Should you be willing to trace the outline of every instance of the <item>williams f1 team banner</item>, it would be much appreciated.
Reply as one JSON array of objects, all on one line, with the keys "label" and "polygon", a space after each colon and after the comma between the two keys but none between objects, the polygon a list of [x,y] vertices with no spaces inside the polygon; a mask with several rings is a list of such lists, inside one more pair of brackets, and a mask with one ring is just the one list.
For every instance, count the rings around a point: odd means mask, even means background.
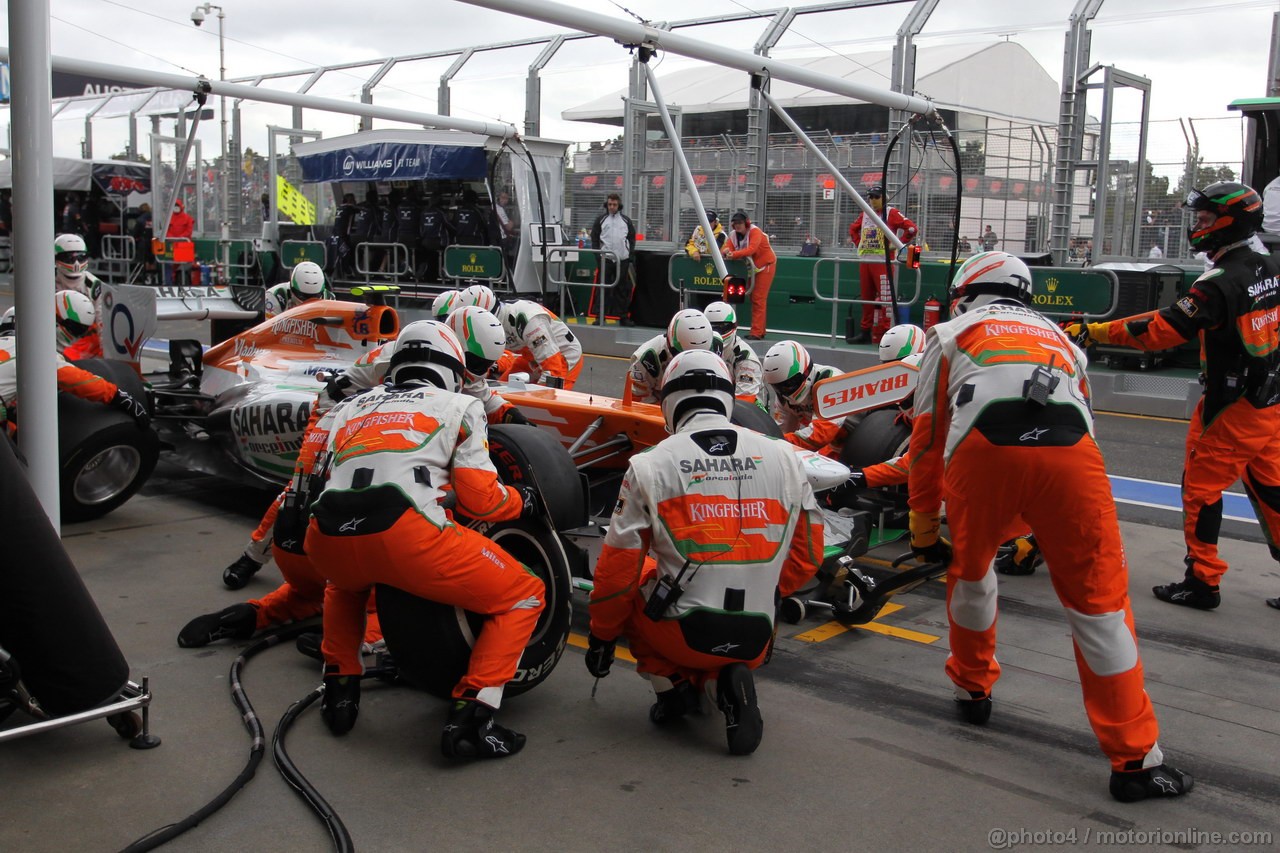
[{"label": "williams f1 team banner", "polygon": [[374,181],[439,179],[465,180],[481,180],[487,176],[486,150],[477,146],[399,143],[376,143],[297,157],[305,182]]},{"label": "williams f1 team banner", "polygon": [[138,363],[143,345],[153,336],[157,328],[157,297],[155,288],[141,286],[104,284],[100,303],[101,327],[100,331],[103,354],[108,359]]}]

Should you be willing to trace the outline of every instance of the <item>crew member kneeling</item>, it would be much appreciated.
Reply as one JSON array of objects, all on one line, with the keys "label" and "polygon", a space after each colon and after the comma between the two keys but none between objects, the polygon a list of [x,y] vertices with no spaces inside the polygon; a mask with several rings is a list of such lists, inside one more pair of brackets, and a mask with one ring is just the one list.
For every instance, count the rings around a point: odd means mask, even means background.
[{"label": "crew member kneeling", "polygon": [[[730,423],[734,386],[724,360],[710,351],[694,350],[676,354],[663,374],[661,406],[671,437],[631,459],[596,569],[591,597],[588,670],[598,678],[608,674],[618,636],[626,635],[639,673],[650,680],[657,695],[649,719],[662,726],[698,708],[701,690],[715,678],[717,703],[725,716],[729,752],[750,755],[760,743],[763,727],[751,671],[764,662],[773,634],[775,594],[790,595],[815,573],[824,546],[815,498],[795,452],[785,444]],[[645,566],[647,553],[656,559],[656,568]]]},{"label": "crew member kneeling", "polygon": [[351,398],[334,409],[327,456],[316,468],[327,473],[327,482],[313,509],[304,549],[328,581],[324,604],[325,695],[321,713],[333,734],[346,734],[355,724],[359,702],[360,650],[368,593],[373,584],[384,583],[429,600],[460,607],[488,617],[473,646],[467,672],[453,689],[454,702],[441,741],[442,754],[451,758],[495,758],[517,753],[525,743],[524,736],[496,724],[492,718],[545,604],[544,583],[492,541],[453,522],[439,503],[450,486],[457,497],[457,508],[471,518],[498,521],[516,518],[528,504],[517,490],[501,485],[488,455],[483,403],[458,393],[465,358],[461,344],[445,324],[422,320],[406,327],[397,339],[387,375],[389,384]]},{"label": "crew member kneeling", "polygon": [[909,473],[911,546],[918,556],[931,561],[947,560],[949,550],[939,536],[940,509],[944,495],[955,549],[946,573],[951,652],[946,664],[962,719],[982,726],[992,714],[991,691],[1002,670],[995,657],[997,584],[992,565],[999,544],[1032,527],[1070,626],[1086,712],[1102,750],[1111,760],[1110,793],[1121,802],[1180,795],[1193,787],[1191,777],[1163,764],[1155,712],[1146,692],[1128,592],[1128,574],[1114,503],[1101,452],[1095,442],[1085,357],[1056,325],[1031,308],[1031,272],[1022,261],[1004,252],[986,252],[969,259],[957,272],[951,287],[952,319],[929,330],[916,390]]}]

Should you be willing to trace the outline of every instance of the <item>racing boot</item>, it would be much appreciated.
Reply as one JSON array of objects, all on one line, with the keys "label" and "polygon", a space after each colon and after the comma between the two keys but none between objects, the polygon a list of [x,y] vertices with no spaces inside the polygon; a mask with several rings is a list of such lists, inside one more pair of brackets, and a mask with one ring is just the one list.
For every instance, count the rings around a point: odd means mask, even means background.
[{"label": "racing boot", "polygon": [[1280,597],[1265,599],[1266,604],[1271,607],[1276,609],[1280,609]]},{"label": "racing boot", "polygon": [[721,668],[717,680],[717,703],[725,717],[727,742],[730,753],[734,755],[749,755],[759,747],[763,733],[763,721],[760,712],[752,673],[745,664],[735,663]]},{"label": "racing boot", "polygon": [[246,554],[242,554],[236,561],[223,570],[223,583],[228,589],[239,590],[246,586],[251,578],[261,569],[262,564],[254,560]]},{"label": "racing boot", "polygon": [[323,637],[322,633],[313,631],[299,635],[295,643],[298,652],[306,656],[322,662],[324,659],[321,647]]},{"label": "racing boot", "polygon": [[218,612],[199,616],[189,622],[180,632],[177,639],[178,645],[183,648],[198,648],[220,639],[228,639],[241,640],[250,638],[256,630],[257,616],[257,607],[248,603],[239,603],[228,607]]},{"label": "racing boot", "polygon": [[[1127,803],[1140,801],[1150,798],[1165,798],[1181,796],[1192,789],[1194,782],[1192,776],[1162,763],[1153,767],[1128,771],[1119,771],[1113,770],[1110,777],[1109,788],[1112,797],[1118,801]],[[1129,764],[1141,766],[1143,760],[1139,759]]]},{"label": "racing boot", "polygon": [[700,694],[691,682],[683,679],[672,683],[672,688],[655,693],[656,702],[651,706],[649,714],[651,722],[659,726],[667,726],[691,713],[697,713],[700,709]]},{"label": "racing boot", "polygon": [[957,687],[955,703],[960,719],[971,724],[981,726],[986,725],[990,718],[993,705],[991,696],[977,692],[967,691]]},{"label": "racing boot", "polygon": [[1037,565],[1043,562],[1034,535],[1018,537],[1001,545],[998,549],[995,561],[995,570],[1001,574],[1015,576],[1029,575],[1035,572]]},{"label": "racing boot", "polygon": [[493,719],[493,709],[475,700],[461,699],[455,701],[447,720],[441,739],[441,752],[447,758],[465,760],[508,757],[519,752],[526,743],[525,736],[497,724]]},{"label": "racing boot", "polygon": [[1205,610],[1212,610],[1220,605],[1219,587],[1205,582],[1195,576],[1189,565],[1183,581],[1153,587],[1154,596],[1164,602]]}]

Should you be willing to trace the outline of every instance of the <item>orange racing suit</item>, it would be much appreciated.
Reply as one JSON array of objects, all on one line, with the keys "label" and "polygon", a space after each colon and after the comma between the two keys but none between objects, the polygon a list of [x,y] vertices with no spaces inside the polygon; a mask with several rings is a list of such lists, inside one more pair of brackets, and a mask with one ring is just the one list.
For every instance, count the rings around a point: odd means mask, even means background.
[{"label": "orange racing suit", "polygon": [[750,296],[751,312],[750,335],[763,338],[766,333],[767,298],[776,272],[777,257],[765,232],[753,224],[749,228],[746,235],[739,235],[736,230],[730,230],[723,254],[725,259],[746,259],[754,268],[754,277]]},{"label": "orange racing suit", "polygon": [[1226,250],[1177,303],[1156,312],[1089,326],[1090,335],[1099,342],[1155,350],[1168,349],[1199,336],[1204,392],[1194,411],[1187,437],[1182,482],[1183,522],[1188,568],[1199,579],[1215,588],[1228,567],[1217,550],[1222,514],[1222,492],[1241,478],[1275,559],[1280,561],[1280,404],[1280,331],[1280,261],[1242,245]]},{"label": "orange racing suit", "polygon": [[[813,493],[795,452],[771,439],[729,423],[722,415],[708,413],[692,415],[676,434],[631,459],[594,574],[594,587],[590,599],[590,629],[593,636],[608,641],[626,634],[640,673],[650,678],[658,692],[668,688],[662,682],[684,678],[699,686],[728,664],[741,662],[754,669],[763,662],[772,637],[776,593],[791,595],[814,574],[823,557],[823,529]],[[678,601],[656,622],[642,612],[659,576],[676,579],[687,588]],[[656,557],[656,567],[644,568],[647,553]]]},{"label": "orange racing suit", "polygon": [[[1030,525],[1045,556],[1054,588],[1067,612],[1087,715],[1103,750],[1118,771],[1161,764],[1156,717],[1144,686],[1128,592],[1127,567],[1110,486],[1094,434],[1084,356],[1055,325],[1030,308],[1010,302],[996,302],[967,312],[930,330],[915,394],[915,418],[910,445],[909,503],[913,513],[936,514],[945,496],[954,553],[946,574],[951,653],[945,667],[962,700],[988,696],[1001,671],[995,657],[997,584],[992,565],[998,546]],[[1052,388],[1043,406],[1025,399],[1027,384],[1038,367],[1052,376]]]},{"label": "orange racing suit", "polygon": [[355,675],[363,671],[358,653],[369,589],[382,582],[414,595],[489,616],[472,649],[468,669],[452,693],[497,708],[546,601],[543,582],[493,542],[472,529],[456,525],[439,503],[451,485],[460,511],[477,520],[500,521],[517,517],[523,508],[519,492],[500,484],[488,453],[483,408],[478,400],[420,383],[401,386],[380,386],[336,406],[326,453],[327,483],[313,508],[305,543],[307,555],[329,580],[325,595],[323,651],[328,675]]},{"label": "orange racing suit", "polygon": [[[72,365],[60,354],[55,354],[56,364],[56,379],[58,390],[94,402],[109,404],[114,400],[119,388],[113,383],[94,374]],[[17,338],[12,336],[0,337],[0,423],[4,424],[6,429],[13,430],[16,420],[14,416],[18,388],[17,375]]]}]

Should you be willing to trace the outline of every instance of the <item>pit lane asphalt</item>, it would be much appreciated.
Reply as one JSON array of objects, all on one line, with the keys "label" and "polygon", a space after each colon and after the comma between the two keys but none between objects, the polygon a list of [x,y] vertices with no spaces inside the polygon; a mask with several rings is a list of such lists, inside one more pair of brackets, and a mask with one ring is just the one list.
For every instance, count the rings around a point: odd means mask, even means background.
[{"label": "pit lane asphalt", "polygon": [[[1204,614],[1158,603],[1148,589],[1178,574],[1181,537],[1167,529],[1126,522],[1124,529],[1141,649],[1168,759],[1197,775],[1197,790],[1182,800],[1121,806],[1105,794],[1106,768],[1083,716],[1067,628],[1043,570],[1027,578],[1001,578],[1000,659],[1005,669],[991,726],[980,730],[954,721],[945,674],[946,620],[940,583],[895,599],[902,608],[876,621],[923,636],[912,641],[866,630],[831,630],[823,643],[799,639],[823,630],[821,619],[783,628],[774,660],[757,678],[767,727],[760,753],[742,760],[725,755],[720,718],[696,719],[675,731],[655,731],[646,719],[649,689],[621,663],[590,701],[591,681],[572,647],[549,682],[506,705],[500,719],[531,737],[524,754],[504,762],[452,768],[439,759],[436,744],[445,704],[407,689],[369,686],[357,729],[345,739],[329,738],[314,710],[304,715],[289,738],[292,757],[343,816],[360,849],[703,850],[826,850],[845,846],[954,851],[987,849],[991,832],[1074,834],[1085,842],[1100,831],[1277,832],[1280,659],[1274,639],[1277,615],[1260,600],[1280,593],[1280,575],[1261,546],[1227,537],[1222,547],[1231,564],[1220,610]],[[227,695],[226,673],[241,644],[216,644],[205,650],[178,650],[173,638],[188,618],[270,590],[279,576],[265,569],[242,595],[221,588],[219,572],[237,553],[268,496],[164,465],[140,495],[103,520],[66,527],[64,541],[132,665],[135,678],[150,675],[156,694],[152,726],[166,742],[155,752],[130,751],[99,721],[0,745],[0,851],[111,850],[200,806],[237,774],[247,752],[247,739]],[[265,762],[248,789],[170,850],[325,850],[328,836]],[[1176,480],[1185,425],[1146,420],[1120,426],[1110,440],[1107,415],[1098,418],[1111,472],[1144,477],[1142,465],[1169,472],[1149,479]],[[314,663],[283,647],[258,656],[246,669],[246,688],[268,727],[319,679]],[[591,358],[580,386],[589,393],[616,393],[625,364]],[[1243,849],[1227,843],[1190,843],[1186,849]]]}]

